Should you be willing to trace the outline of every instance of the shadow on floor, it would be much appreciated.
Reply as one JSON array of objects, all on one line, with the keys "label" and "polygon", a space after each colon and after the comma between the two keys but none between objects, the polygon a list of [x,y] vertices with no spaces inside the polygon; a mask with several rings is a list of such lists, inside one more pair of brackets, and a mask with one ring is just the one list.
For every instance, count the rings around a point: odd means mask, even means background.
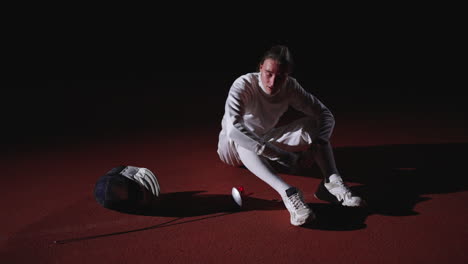
[{"label": "shadow on floor", "polygon": [[[364,228],[367,216],[374,214],[390,216],[406,216],[420,214],[414,210],[415,204],[432,199],[424,195],[433,194],[459,192],[468,190],[468,178],[464,173],[464,158],[468,152],[468,143],[463,143],[451,144],[397,145],[362,147],[350,147],[338,148],[334,150],[338,168],[345,181],[351,184],[353,192],[365,199],[369,205],[365,208],[347,208],[330,204],[309,204],[317,216],[316,221],[304,227],[325,230],[351,230]],[[309,169],[303,170],[294,175],[318,178],[322,177],[319,169],[315,166]]]},{"label": "shadow on floor", "polygon": [[126,209],[116,210],[124,213],[151,216],[180,217],[188,217],[208,215],[218,213],[232,213],[241,211],[258,210],[280,210],[284,209],[281,201],[261,199],[249,196],[243,197],[243,205],[241,209],[234,201],[231,195],[215,194],[202,194],[206,191],[187,191],[185,192],[164,193],[159,198],[154,200],[148,208],[136,210],[124,210]]},{"label": "shadow on floor", "polygon": [[[422,195],[457,192],[468,190],[468,177],[463,173],[464,158],[468,153],[468,143],[455,143],[451,144],[396,145],[364,147],[350,147],[338,148],[334,149],[337,166],[342,176],[346,182],[357,184],[351,189],[366,198],[369,206],[370,213],[386,215],[401,216],[418,214],[412,210],[415,204],[430,199]],[[297,175],[318,178],[322,177],[318,167],[314,167],[300,171]]]},{"label": "shadow on floor", "polygon": [[335,154],[340,171],[347,181],[360,183],[360,186],[355,186],[354,191],[365,197],[369,205],[370,213],[395,216],[401,216],[419,214],[413,210],[415,204],[431,199],[423,196],[427,194],[434,194],[458,192],[468,190],[468,178],[463,172],[464,158],[468,152],[468,143],[459,143],[456,144],[395,145],[370,147],[359,147],[336,149]]},{"label": "shadow on floor", "polygon": [[347,231],[363,229],[367,227],[365,223],[366,218],[370,214],[368,208],[353,208],[345,207],[338,205],[334,204],[318,203],[308,204],[313,211],[316,216],[315,220],[301,227],[305,228],[332,231]]},{"label": "shadow on floor", "polygon": [[[364,208],[349,208],[327,203],[313,203],[309,204],[317,216],[316,220],[303,227],[324,230],[334,230],[341,231],[362,229],[366,227],[365,223],[367,216],[374,214],[393,216],[406,216],[419,214],[414,209],[416,204],[430,199],[424,194],[445,193],[466,191],[468,186],[468,177],[462,173],[463,158],[468,151],[468,143],[458,144],[399,145],[364,147],[348,147],[335,149],[335,155],[339,170],[346,182],[350,183],[352,191],[365,199],[368,206]],[[149,209],[126,213],[154,216],[186,217],[207,215],[217,213],[233,213],[240,210],[230,195],[215,195],[203,194],[205,191],[188,191],[163,194]],[[260,199],[246,196],[243,211],[254,210],[285,210],[282,201]],[[321,174],[316,166],[302,171],[294,175],[321,178]]]}]

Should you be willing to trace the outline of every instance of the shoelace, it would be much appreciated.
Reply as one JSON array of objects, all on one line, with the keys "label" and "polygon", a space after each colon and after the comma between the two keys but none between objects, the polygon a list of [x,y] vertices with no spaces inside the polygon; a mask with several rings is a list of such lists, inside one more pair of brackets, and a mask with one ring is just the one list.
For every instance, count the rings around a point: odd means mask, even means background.
[{"label": "shoelace", "polygon": [[301,198],[299,194],[300,193],[296,193],[287,198],[291,201],[295,209],[303,208],[307,208],[306,207]]}]

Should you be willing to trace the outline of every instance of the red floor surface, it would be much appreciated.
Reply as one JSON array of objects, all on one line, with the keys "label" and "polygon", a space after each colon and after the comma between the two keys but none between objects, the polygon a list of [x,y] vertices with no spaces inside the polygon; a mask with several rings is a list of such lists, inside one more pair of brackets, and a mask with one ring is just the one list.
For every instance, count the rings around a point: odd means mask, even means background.
[{"label": "red floor surface", "polygon": [[[275,192],[245,169],[226,166],[219,161],[216,152],[218,125],[201,128],[185,128],[177,132],[136,134],[116,137],[105,137],[62,145],[32,148],[27,151],[13,152],[1,160],[3,179],[0,201],[2,210],[0,235],[1,263],[468,263],[468,236],[467,181],[462,159],[468,148],[467,131],[455,120],[447,120],[437,125],[437,130],[431,130],[433,120],[410,116],[393,119],[391,115],[386,115],[384,125],[374,126],[371,118],[360,115],[338,115],[333,139],[338,166],[355,190],[368,200],[370,207],[366,210],[336,207],[315,199],[313,193],[319,182],[318,172],[312,169],[303,175],[280,174],[291,184],[303,188],[306,200],[318,216],[317,222],[309,226],[295,227],[289,224],[289,215]],[[93,190],[96,179],[117,165],[131,165],[150,168],[157,176],[169,204],[147,215],[132,215],[106,209],[94,201]],[[245,205],[241,211],[232,211],[231,187],[243,185],[249,195],[244,201]]]}]

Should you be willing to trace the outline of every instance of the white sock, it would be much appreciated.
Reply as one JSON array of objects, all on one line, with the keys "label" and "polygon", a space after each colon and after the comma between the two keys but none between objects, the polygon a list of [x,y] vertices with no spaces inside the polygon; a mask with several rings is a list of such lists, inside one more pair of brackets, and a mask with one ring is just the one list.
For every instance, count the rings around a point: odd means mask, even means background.
[{"label": "white sock", "polygon": [[282,198],[286,196],[286,190],[292,186],[287,184],[274,170],[268,162],[266,158],[260,156],[255,153],[244,148],[238,145],[237,150],[240,158],[246,168],[259,178],[265,182],[271,187],[279,193]]}]

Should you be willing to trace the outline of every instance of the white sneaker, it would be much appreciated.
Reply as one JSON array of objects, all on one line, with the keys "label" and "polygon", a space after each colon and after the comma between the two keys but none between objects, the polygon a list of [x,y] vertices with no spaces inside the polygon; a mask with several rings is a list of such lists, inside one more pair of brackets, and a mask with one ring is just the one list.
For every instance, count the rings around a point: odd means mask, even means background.
[{"label": "white sneaker", "polygon": [[294,187],[290,187],[286,192],[286,196],[283,197],[283,201],[286,207],[290,213],[290,220],[291,224],[295,226],[299,226],[311,221],[315,219],[315,215],[309,207],[304,201],[303,195],[301,191]]},{"label": "white sneaker", "polygon": [[329,177],[329,182],[322,181],[316,193],[315,192],[315,197],[321,200],[340,204],[344,206],[354,207],[363,206],[366,204],[360,197],[353,195],[351,191],[348,186],[346,186],[341,177],[336,174],[334,174]]}]

